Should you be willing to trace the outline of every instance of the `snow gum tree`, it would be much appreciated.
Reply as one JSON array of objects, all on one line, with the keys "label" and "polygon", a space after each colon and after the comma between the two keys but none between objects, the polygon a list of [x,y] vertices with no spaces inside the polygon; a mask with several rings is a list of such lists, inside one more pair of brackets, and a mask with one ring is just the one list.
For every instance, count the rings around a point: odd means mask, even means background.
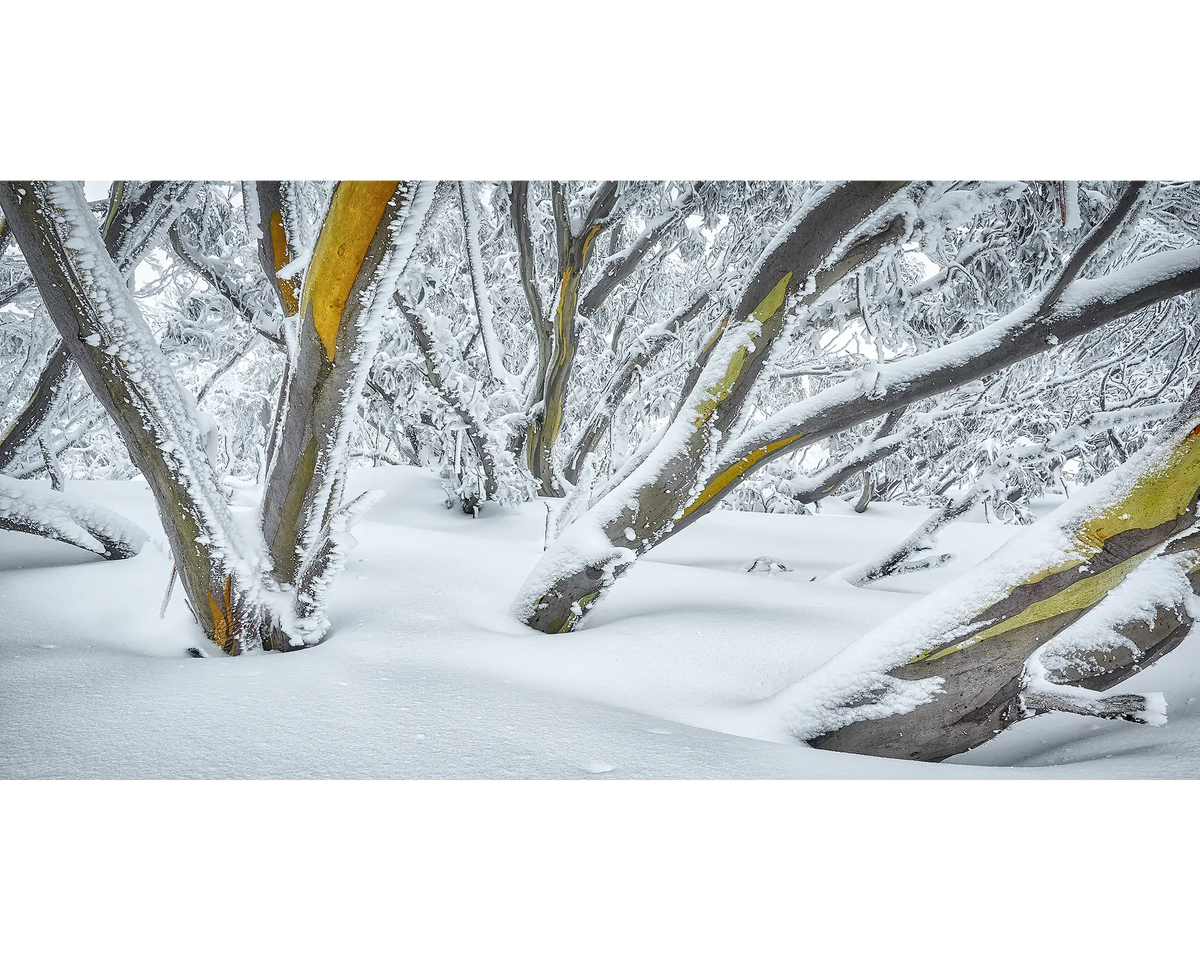
[{"label": "snow gum tree", "polygon": [[[880,359],[848,369],[830,385],[749,421],[747,402],[780,368],[770,357],[772,343],[787,344],[787,331],[822,322],[822,294],[848,275],[859,279],[894,259],[911,237],[960,223],[963,209],[978,210],[982,199],[1002,197],[1006,185],[963,192],[946,184],[871,184],[831,185],[812,197],[780,231],[749,274],[734,312],[696,359],[669,427],[641,458],[550,546],[514,601],[513,615],[543,632],[569,632],[639,556],[702,517],[767,464],[875,421],[879,427],[813,480],[812,489],[825,492],[897,450],[914,435],[903,423],[909,407],[1007,371],[1013,366],[1200,287],[1200,246],[1165,244],[1144,256],[1146,233],[1113,245],[1135,210],[1145,210],[1156,194],[1157,186],[1133,182],[1097,212],[1095,224],[1053,270],[1054,258],[1042,256],[1027,278],[1013,269],[1005,282],[1016,289],[1006,313],[963,334],[963,319],[945,325],[926,308],[913,315],[907,305],[917,284],[907,282],[894,310],[910,318],[904,351],[895,359]],[[1084,268],[1102,251],[1113,264],[1115,250],[1134,254],[1115,256],[1116,267],[1100,277],[1081,278]],[[950,335],[936,337],[925,351],[913,351],[925,330],[944,326]],[[919,414],[930,427],[938,423],[936,410]],[[869,309],[859,287],[859,312]],[[1169,223],[1176,215],[1169,210],[1160,216]]]},{"label": "snow gum tree", "polygon": [[876,629],[781,696],[787,726],[794,736],[820,748],[896,758],[937,761],[977,746],[1023,718],[1054,710],[1146,723],[1165,721],[1163,697],[1137,694],[1099,695],[1176,648],[1190,630],[1200,603],[1195,594],[1200,584],[1200,385],[1156,438],[1109,476],[1093,484],[1041,522],[1027,528],[972,572]]},{"label": "snow gum tree", "polygon": [[[938,512],[896,546],[836,575],[859,584],[945,562],[933,549],[938,528],[980,501],[1002,520],[1029,523],[1028,500],[1069,480],[1074,491],[1134,462],[1156,426],[1169,421],[1200,372],[1194,294],[1200,283],[1200,189],[1193,183],[564,181],[528,182],[128,182],[90,205],[71,184],[7,183],[0,197],[0,411],[9,427],[0,443],[0,526],[57,538],[114,559],[134,554],[147,539],[133,524],[29,478],[144,476],[153,490],[187,602],[205,634],[225,651],[298,649],[326,637],[325,596],[351,542],[347,529],[371,499],[345,496],[348,465],[402,463],[437,471],[450,504],[475,517],[543,496],[547,550],[512,605],[520,620],[544,632],[573,631],[637,559],[719,507],[805,512],[831,496],[917,502]],[[870,753],[921,739],[902,724],[960,731],[910,753],[933,760],[1004,726],[993,717],[958,720],[953,691],[987,690],[1006,718],[1079,704],[1096,683],[1085,655],[1030,654],[1016,626],[1010,654],[955,681],[936,671],[1002,649],[989,639],[922,665],[907,662],[943,641],[927,635],[899,660],[882,659],[845,687],[808,687],[807,701],[827,714],[788,714],[793,734],[811,743]],[[227,501],[261,487],[257,523],[234,522]],[[1168,645],[1139,635],[1115,659],[1142,665]],[[1173,534],[1113,591],[1136,585],[1181,541]],[[1153,718],[1155,704],[1108,700],[1085,709]],[[1018,618],[994,597],[962,616]],[[1154,623],[1184,622],[1189,607],[1170,598]],[[1108,651],[1132,628],[1109,615]],[[916,703],[938,681],[949,700]]]},{"label": "snow gum tree", "polygon": [[[74,497],[52,495],[9,481],[0,502],[0,527],[44,535],[91,550],[108,559],[121,559],[134,555],[147,540],[145,533],[127,520]],[[139,262],[187,203],[193,188],[189,184],[176,182],[129,183],[115,180],[105,207],[101,231],[104,247],[123,278],[129,280]],[[67,345],[60,340],[48,355],[28,399],[0,440],[0,472],[8,472],[23,459],[44,462],[58,491],[61,484],[54,455],[45,442],[45,431],[61,401],[65,390],[76,369]],[[5,298],[17,296],[34,283],[32,275],[9,289]],[[0,228],[0,254],[12,234],[6,220]]]},{"label": "snow gum tree", "polygon": [[644,463],[556,542],[530,576],[514,606],[515,615],[543,632],[568,632],[600,595],[641,553],[655,545],[688,506],[713,459],[718,442],[740,418],[752,388],[788,318],[789,297],[815,299],[827,284],[887,241],[898,241],[903,231],[903,216],[871,218],[906,185],[902,183],[872,182],[840,185],[823,192],[782,234],[761,259],[736,306],[707,345],[669,430]]},{"label": "snow gum tree", "polygon": [[[383,310],[408,262],[433,189],[423,182],[345,182],[337,185],[321,223],[298,298],[289,278],[278,285],[293,292],[295,309],[286,328],[288,368],[259,530],[249,532],[234,521],[214,466],[194,398],[178,383],[109,249],[79,183],[7,182],[0,185],[0,205],[65,347],[120,432],[131,459],[151,488],[188,604],[206,636],[228,655],[254,649],[289,651],[321,642],[329,626],[323,612],[326,592],[352,542],[347,529],[369,498],[344,502],[348,434],[375,349]],[[266,211],[265,243],[288,244],[286,223]],[[271,276],[290,261],[275,257]]]},{"label": "snow gum tree", "polygon": [[[752,184],[604,181],[590,184],[509,182],[444,184],[435,204],[420,266],[397,299],[401,323],[390,329],[369,385],[373,398],[365,416],[389,442],[375,453],[385,461],[435,465],[443,477],[449,501],[473,515],[486,503],[513,504],[540,496],[567,498],[586,475],[597,481],[654,420],[642,408],[674,403],[668,396],[690,357],[691,342],[703,336],[712,292],[700,277],[711,269],[734,235],[755,234],[749,216],[781,189]],[[740,193],[746,193],[745,220],[707,245],[697,226],[712,220]],[[663,308],[663,320],[643,328],[642,319]]]}]

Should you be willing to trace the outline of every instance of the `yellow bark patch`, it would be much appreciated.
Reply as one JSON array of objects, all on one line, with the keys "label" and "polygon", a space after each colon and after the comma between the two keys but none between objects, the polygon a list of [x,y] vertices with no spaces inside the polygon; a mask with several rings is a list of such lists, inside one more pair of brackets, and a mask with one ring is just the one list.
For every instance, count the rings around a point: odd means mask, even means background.
[{"label": "yellow bark patch", "polygon": [[331,363],[334,357],[337,337],[347,301],[363,267],[369,247],[387,212],[387,208],[399,185],[400,181],[342,181],[335,189],[328,214],[322,227],[304,283],[301,301],[301,314],[312,322]]},{"label": "yellow bark patch", "polygon": [[784,302],[788,285],[793,275],[791,271],[785,274],[771,291],[752,312],[751,316],[761,324],[772,318]]},{"label": "yellow bark patch", "polygon": [[587,260],[592,243],[604,226],[603,224],[597,224],[585,234],[582,246],[581,259],[581,263],[586,265]]},{"label": "yellow bark patch", "polygon": [[[566,339],[567,333],[564,317],[574,317],[574,303],[575,299],[572,295],[575,291],[577,285],[572,283],[573,268],[568,264],[564,269],[556,313],[556,327],[560,340]],[[571,297],[571,307],[569,311],[565,309],[568,297]]]},{"label": "yellow bark patch", "polygon": [[214,625],[213,640],[219,646],[228,654],[232,654],[236,641],[233,631],[232,620],[232,577],[226,577],[224,591],[224,610],[218,601],[209,591],[207,597]]},{"label": "yellow bark patch", "polygon": [[801,439],[805,435],[801,433],[775,441],[754,450],[714,477],[710,479],[701,494],[686,507],[681,518],[685,518],[694,511],[710,501],[742,476],[763,458]]},{"label": "yellow bark patch", "polygon": [[1063,572],[1099,553],[1114,535],[1133,529],[1148,530],[1176,520],[1185,513],[1200,486],[1200,427],[1196,427],[1182,440],[1164,461],[1141,477],[1125,497],[1083,524],[1076,533],[1078,548],[1074,556],[1061,565],[1036,573],[1024,582],[1032,584],[1054,574]]},{"label": "yellow bark patch", "polygon": [[[745,346],[736,348],[728,363],[725,372],[715,385],[709,389],[710,397],[703,400],[697,405],[695,418],[692,423],[699,425],[709,418],[718,405],[729,397],[743,370],[748,352]],[[752,312],[751,318],[758,323],[750,332],[751,340],[756,339],[761,330],[762,324],[773,317],[783,305],[789,283],[793,274],[789,270]]]},{"label": "yellow bark patch", "polygon": [[[276,274],[291,261],[286,235],[280,211],[272,211],[269,218],[269,225],[274,267]],[[280,279],[276,277],[282,301],[288,316],[294,315],[298,310],[294,279]]]},{"label": "yellow bark patch", "polygon": [[1015,615],[948,648],[919,656],[908,662],[935,661],[980,642],[999,636],[1029,624],[1041,622],[1064,613],[1087,609],[1098,603],[1156,548],[1151,548],[1094,575],[1072,583],[1056,594],[1031,604]]},{"label": "yellow bark patch", "polygon": [[702,349],[702,353],[706,353],[713,348],[726,328],[730,318],[727,314],[720,322],[713,334]]},{"label": "yellow bark patch", "polygon": [[1174,521],[1186,511],[1200,486],[1200,445],[1196,431],[1192,430],[1171,453],[1165,463],[1140,478],[1126,497],[1086,524],[1078,533],[1079,540],[1100,549],[1114,534],[1131,529],[1152,529],[1162,524]]}]

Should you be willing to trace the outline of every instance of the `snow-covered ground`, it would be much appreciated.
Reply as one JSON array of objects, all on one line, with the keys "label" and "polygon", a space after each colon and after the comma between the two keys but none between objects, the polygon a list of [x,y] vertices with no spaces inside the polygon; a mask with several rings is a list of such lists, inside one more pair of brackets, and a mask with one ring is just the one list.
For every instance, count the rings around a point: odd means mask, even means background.
[{"label": "snow-covered ground", "polygon": [[[789,742],[770,699],[880,622],[988,555],[1017,529],[971,517],[946,529],[938,545],[957,554],[951,566],[855,589],[829,575],[903,538],[929,514],[920,509],[878,503],[860,517],[839,500],[826,501],[821,516],[772,516],[718,511],[654,551],[620,582],[575,635],[547,638],[507,616],[510,601],[542,551],[546,508],[539,502],[473,519],[443,508],[437,479],[411,467],[353,471],[353,489],[382,488],[387,495],[355,530],[359,544],[333,591],[330,614],[334,632],[325,645],[295,654],[191,659],[185,648],[202,644],[178,589],[161,620],[158,613],[172,567],[145,483],[73,482],[68,491],[106,505],[144,526],[154,540],[136,559],[106,563],[74,547],[15,533],[0,533],[0,777],[772,778],[1189,777],[1200,775],[1200,645],[1194,639],[1132,681],[1137,690],[1165,692],[1170,720],[1159,728],[1057,715],[1026,720],[970,754],[936,766],[828,753]],[[749,562],[766,555],[793,568],[770,576],[743,572]],[[249,520],[253,495],[239,493],[233,507]]]}]

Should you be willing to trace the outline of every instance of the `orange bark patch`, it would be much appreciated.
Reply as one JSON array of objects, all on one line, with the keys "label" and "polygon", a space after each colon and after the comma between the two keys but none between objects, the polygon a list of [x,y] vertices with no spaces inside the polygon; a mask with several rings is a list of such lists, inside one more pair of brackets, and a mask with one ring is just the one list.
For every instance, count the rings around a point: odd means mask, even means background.
[{"label": "orange bark patch", "polygon": [[302,295],[301,314],[312,322],[331,363],[334,358],[337,337],[347,302],[364,264],[369,247],[386,215],[388,206],[400,181],[342,181],[335,191],[306,276]]},{"label": "orange bark patch", "polygon": [[[276,273],[290,262],[289,249],[280,211],[271,211],[269,222],[273,260]],[[294,279],[280,279],[276,277],[282,300],[288,317],[299,311]]]}]

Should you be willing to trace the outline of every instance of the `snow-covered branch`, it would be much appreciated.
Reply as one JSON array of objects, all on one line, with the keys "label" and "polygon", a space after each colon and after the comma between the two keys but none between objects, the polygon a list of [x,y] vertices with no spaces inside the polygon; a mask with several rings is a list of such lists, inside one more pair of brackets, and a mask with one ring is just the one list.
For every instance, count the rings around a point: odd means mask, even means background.
[{"label": "snow-covered branch", "polygon": [[147,542],[147,534],[140,527],[106,508],[71,495],[42,488],[39,484],[16,480],[0,475],[0,529],[34,534],[77,546],[111,560],[134,557]]}]

